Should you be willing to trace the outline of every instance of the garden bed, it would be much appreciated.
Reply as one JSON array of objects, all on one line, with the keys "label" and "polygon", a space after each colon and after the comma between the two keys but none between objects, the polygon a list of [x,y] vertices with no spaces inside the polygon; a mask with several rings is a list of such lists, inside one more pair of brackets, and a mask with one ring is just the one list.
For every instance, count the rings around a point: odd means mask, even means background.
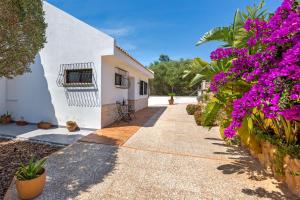
[{"label": "garden bed", "polygon": [[0,182],[1,187],[0,188],[0,199],[2,199],[11,182],[14,175],[19,166],[20,162],[27,163],[33,156],[37,159],[40,159],[49,155],[57,151],[63,147],[49,145],[45,144],[35,143],[23,141],[17,141],[6,139],[0,139]]}]

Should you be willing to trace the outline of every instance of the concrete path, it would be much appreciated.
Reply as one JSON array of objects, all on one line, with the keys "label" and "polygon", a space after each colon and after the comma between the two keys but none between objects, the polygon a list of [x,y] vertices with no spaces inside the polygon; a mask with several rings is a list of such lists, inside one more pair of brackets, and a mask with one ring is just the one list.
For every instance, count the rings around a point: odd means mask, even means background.
[{"label": "concrete path", "polygon": [[[265,176],[264,172],[257,162],[239,148],[226,146],[219,138],[218,129],[209,130],[196,126],[193,117],[186,114],[184,105],[175,105],[167,108],[162,115],[158,114],[152,117],[150,121],[133,136],[121,147],[106,145],[79,142],[49,157],[47,164],[48,177],[45,192],[37,199],[76,199],[85,200],[96,199],[185,199],[189,200],[196,199],[296,199],[282,185],[272,178]],[[8,194],[7,199],[15,199],[15,191],[13,187]]]},{"label": "concrete path", "polygon": [[31,124],[24,126],[17,126],[16,124],[12,123],[10,124],[4,125],[0,124],[0,137],[9,137],[19,139],[31,140],[36,141],[56,144],[63,145],[69,145],[74,143],[81,138],[93,132],[93,130],[79,130],[75,132],[70,133],[67,129],[67,128],[58,127],[54,127],[48,130],[38,129],[36,125],[32,124]]}]

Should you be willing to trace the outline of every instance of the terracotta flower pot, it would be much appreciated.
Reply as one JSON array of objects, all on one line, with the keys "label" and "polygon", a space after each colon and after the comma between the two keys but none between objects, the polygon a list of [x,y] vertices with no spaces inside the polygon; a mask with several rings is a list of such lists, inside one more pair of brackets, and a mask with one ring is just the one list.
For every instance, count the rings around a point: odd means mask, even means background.
[{"label": "terracotta flower pot", "polygon": [[289,189],[295,194],[299,196],[300,196],[300,175],[299,177],[300,169],[300,160],[291,158],[288,154],[284,159],[284,165],[286,181],[287,184]]},{"label": "terracotta flower pot", "polygon": [[169,105],[173,105],[174,103],[174,99],[170,98],[172,99],[167,100],[169,101]]},{"label": "terracotta flower pot", "polygon": [[46,180],[46,171],[44,170],[43,174],[38,177],[34,179],[28,180],[18,180],[15,176],[16,187],[18,194],[21,199],[32,199],[40,195],[42,192],[44,188]]},{"label": "terracotta flower pot", "polygon": [[37,127],[40,129],[50,129],[52,126],[52,124],[47,122],[41,122],[37,124]]},{"label": "terracotta flower pot", "polygon": [[77,130],[78,128],[78,124],[77,126],[76,122],[72,122],[74,123],[67,123],[67,130],[68,128],[69,132],[73,132]]},{"label": "terracotta flower pot", "polygon": [[25,121],[21,120],[17,121],[16,120],[16,125],[21,126],[25,126],[29,124]]},{"label": "terracotta flower pot", "polygon": [[2,119],[2,123],[5,124],[10,124],[12,122],[12,118],[10,117],[5,117]]}]

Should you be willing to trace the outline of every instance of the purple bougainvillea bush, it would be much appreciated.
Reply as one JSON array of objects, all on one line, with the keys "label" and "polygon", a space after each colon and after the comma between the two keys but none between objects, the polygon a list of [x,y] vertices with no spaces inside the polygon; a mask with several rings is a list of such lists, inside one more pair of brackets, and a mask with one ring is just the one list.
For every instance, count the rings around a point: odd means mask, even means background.
[{"label": "purple bougainvillea bush", "polygon": [[282,115],[288,120],[295,120],[300,121],[300,25],[300,7],[296,0],[284,0],[282,4],[270,19],[266,21],[259,19],[253,19],[247,20],[244,27],[251,35],[248,41],[248,49],[242,48],[221,48],[211,53],[211,59],[216,61],[233,57],[232,66],[227,72],[222,72],[214,76],[211,86],[211,90],[216,93],[219,91],[226,82],[240,80],[250,83],[251,87],[249,91],[243,94],[241,98],[234,100],[233,105],[232,120],[230,125],[226,128],[224,133],[227,138],[233,138],[236,134],[237,129],[241,126],[243,120],[246,116],[251,114],[254,108],[260,110],[268,118],[272,119]]}]

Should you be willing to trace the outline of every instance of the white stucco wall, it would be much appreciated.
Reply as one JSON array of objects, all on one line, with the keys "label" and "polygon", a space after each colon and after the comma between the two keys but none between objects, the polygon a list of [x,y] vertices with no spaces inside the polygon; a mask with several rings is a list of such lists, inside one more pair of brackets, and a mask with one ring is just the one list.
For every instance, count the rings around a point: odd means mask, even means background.
[{"label": "white stucco wall", "polygon": [[[170,104],[168,102],[168,101],[170,98],[169,96],[150,96],[149,99],[149,106],[166,105]],[[175,104],[192,104],[197,103],[197,97],[191,96],[175,96],[174,99]]]},{"label": "white stucco wall", "polygon": [[135,90],[134,91],[130,91],[131,95],[129,96],[131,96],[130,100],[135,100],[144,98],[148,98],[148,95],[140,95],[139,92],[139,81],[142,80],[146,82],[148,82],[149,76],[130,66],[126,62],[126,60],[121,60],[115,56],[107,56],[102,59],[102,89],[101,93],[102,101],[102,105],[109,104],[113,104],[117,102],[115,101],[121,101],[124,99],[128,99],[128,89],[117,88],[115,85],[115,68],[117,67],[119,68],[127,71],[130,77],[134,77],[134,86]]},{"label": "white stucco wall", "polygon": [[[15,118],[23,117],[30,122],[38,122],[42,120],[52,122],[53,124],[64,125],[67,120],[76,120],[81,128],[100,128],[101,126],[101,69],[101,56],[106,55],[112,55],[114,52],[114,39],[107,35],[93,28],[49,4],[45,2],[44,6],[46,23],[48,24],[46,34],[47,38],[47,42],[37,57],[35,64],[31,65],[32,73],[25,74],[7,82],[7,109],[12,113]],[[60,86],[56,83],[59,73],[60,64],[82,63],[93,62],[97,88],[88,89],[77,88],[70,90]],[[93,103],[89,102],[92,98]]]},{"label": "white stucco wall", "polygon": [[1,116],[4,112],[8,111],[6,109],[6,80],[4,78],[0,78],[0,114]]}]

